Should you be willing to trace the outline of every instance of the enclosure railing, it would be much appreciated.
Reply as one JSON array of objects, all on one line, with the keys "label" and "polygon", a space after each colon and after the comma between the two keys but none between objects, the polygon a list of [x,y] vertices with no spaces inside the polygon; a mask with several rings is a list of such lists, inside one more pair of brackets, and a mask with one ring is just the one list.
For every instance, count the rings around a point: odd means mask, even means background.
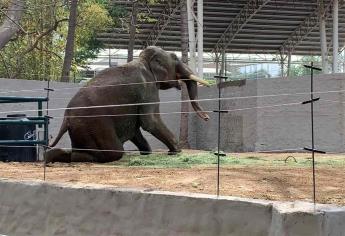
[{"label": "enclosure railing", "polygon": [[24,140],[26,139],[18,140],[0,140],[0,145],[37,145],[39,144],[44,145],[48,145],[48,128],[49,120],[47,116],[43,116],[43,102],[47,102],[49,101],[48,97],[28,97],[6,96],[0,96],[0,104],[19,103],[37,103],[38,109],[36,110],[39,116],[33,117],[25,117],[25,119],[21,119],[8,117],[5,119],[0,120],[0,125],[28,125],[32,124],[34,125],[38,125],[38,127],[44,127],[44,140]]}]

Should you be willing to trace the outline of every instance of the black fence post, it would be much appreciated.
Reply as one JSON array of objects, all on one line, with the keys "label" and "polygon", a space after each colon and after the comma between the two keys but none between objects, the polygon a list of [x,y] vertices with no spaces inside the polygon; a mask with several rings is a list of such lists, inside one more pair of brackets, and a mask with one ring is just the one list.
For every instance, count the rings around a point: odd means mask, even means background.
[{"label": "black fence post", "polygon": [[315,153],[326,153],[315,149],[315,145],[314,138],[315,134],[314,129],[314,102],[318,101],[320,100],[319,96],[318,98],[314,98],[314,83],[313,79],[314,70],[321,71],[321,69],[317,67],[314,67],[313,62],[311,62],[311,65],[304,65],[304,67],[309,68],[311,73],[310,76],[311,80],[310,81],[311,88],[310,89],[310,100],[303,102],[302,103],[302,104],[306,104],[310,103],[311,107],[311,139],[312,145],[311,149],[306,147],[303,149],[309,151],[312,153],[312,168],[313,188],[313,199],[314,205],[316,202],[316,182],[315,163]]},{"label": "black fence post", "polygon": [[214,76],[214,78],[218,80],[218,110],[212,111],[218,113],[218,129],[217,134],[218,132],[217,143],[217,154],[216,152],[217,158],[217,196],[219,196],[220,192],[220,156],[221,156],[220,152],[220,148],[221,130],[221,113],[227,113],[227,111],[222,111],[221,108],[221,87],[222,79],[227,80],[228,77],[224,76]]},{"label": "black fence post", "polygon": [[49,116],[49,100],[50,92],[55,90],[50,88],[50,78],[48,78],[47,81],[47,87],[46,89],[45,87],[47,100],[46,105],[46,114],[45,118],[44,135],[44,139],[46,143],[45,142],[44,151],[44,157],[43,155],[44,163],[44,182],[46,178],[46,152],[49,145],[49,127],[50,119],[53,118]]}]

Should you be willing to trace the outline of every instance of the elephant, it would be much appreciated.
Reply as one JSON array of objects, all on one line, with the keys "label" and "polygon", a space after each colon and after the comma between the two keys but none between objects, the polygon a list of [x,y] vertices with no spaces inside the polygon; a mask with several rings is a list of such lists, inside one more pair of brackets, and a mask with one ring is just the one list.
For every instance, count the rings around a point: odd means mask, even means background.
[{"label": "elephant", "polygon": [[[100,72],[74,95],[67,107],[60,130],[54,141],[50,144],[45,155],[46,162],[97,162],[101,163],[117,161],[123,157],[124,151],[123,144],[129,140],[137,146],[141,154],[149,154],[153,151],[141,132],[140,128],[150,133],[165,144],[169,149],[168,154],[175,154],[181,151],[175,137],[163,122],[160,116],[159,101],[159,89],[163,90],[173,88],[181,89],[181,83],[185,83],[191,100],[191,104],[198,116],[206,121],[210,118],[203,110],[197,101],[198,97],[197,82],[208,86],[207,82],[197,77],[187,65],[181,62],[174,53],[167,52],[158,47],[150,46],[141,52],[138,59],[121,66],[108,68]],[[72,149],[68,152],[62,149],[54,148],[61,138],[67,131],[70,137]]]}]

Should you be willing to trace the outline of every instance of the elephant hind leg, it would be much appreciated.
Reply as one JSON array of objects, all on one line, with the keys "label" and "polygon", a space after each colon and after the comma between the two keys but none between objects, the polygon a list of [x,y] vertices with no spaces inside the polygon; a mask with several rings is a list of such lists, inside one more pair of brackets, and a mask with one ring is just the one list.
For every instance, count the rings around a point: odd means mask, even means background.
[{"label": "elephant hind leg", "polygon": [[[87,147],[83,146],[74,146],[72,143],[72,148],[71,161],[74,162],[94,162],[103,163],[115,161],[121,159],[124,153],[122,143],[116,143],[120,141],[116,140],[107,138],[108,135],[104,134],[105,139],[100,143],[90,146],[89,144]],[[87,149],[85,150],[80,150],[82,149]]]},{"label": "elephant hind leg", "polygon": [[135,137],[130,140],[134,144],[138,147],[139,150],[141,155],[148,155],[152,153],[152,150],[149,144],[145,138],[142,134],[140,129],[139,129]]},{"label": "elephant hind leg", "polygon": [[111,162],[116,161],[122,158],[124,154],[124,150],[122,142],[120,140],[116,134],[115,129],[114,130],[105,129],[102,133],[102,137],[99,139],[95,139],[97,146],[97,152],[96,150],[91,153],[96,157],[96,161],[102,163]]},{"label": "elephant hind leg", "polygon": [[[122,145],[120,146],[107,146],[103,145],[101,146],[97,146],[90,148],[72,147],[72,152],[70,156],[70,161],[75,162],[94,162],[103,163],[115,161],[121,159],[124,153]],[[83,151],[79,149],[88,149],[84,151]]]},{"label": "elephant hind leg", "polygon": [[123,146],[116,134],[115,128],[110,128],[114,125],[111,121],[104,119],[92,119],[84,121],[77,126],[69,128],[69,133],[71,138],[72,148],[72,161],[81,162],[97,162],[102,163],[115,161],[121,159],[124,153],[123,150]]},{"label": "elephant hind leg", "polygon": [[73,151],[71,155],[71,161],[74,162],[95,162],[95,158],[94,155],[91,154],[86,152]]}]

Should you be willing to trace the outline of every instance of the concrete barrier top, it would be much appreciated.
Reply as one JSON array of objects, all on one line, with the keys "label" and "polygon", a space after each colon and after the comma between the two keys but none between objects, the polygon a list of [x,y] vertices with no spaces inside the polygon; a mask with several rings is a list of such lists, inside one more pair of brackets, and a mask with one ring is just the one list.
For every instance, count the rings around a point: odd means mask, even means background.
[{"label": "concrete barrier top", "polygon": [[105,235],[225,235],[248,235],[279,236],[283,235],[304,236],[308,235],[319,236],[326,235],[345,236],[345,208],[339,206],[307,203],[303,202],[277,202],[271,201],[202,194],[166,192],[147,189],[134,189],[118,188],[102,185],[66,184],[37,181],[14,181],[0,178],[0,234],[9,235]]}]

